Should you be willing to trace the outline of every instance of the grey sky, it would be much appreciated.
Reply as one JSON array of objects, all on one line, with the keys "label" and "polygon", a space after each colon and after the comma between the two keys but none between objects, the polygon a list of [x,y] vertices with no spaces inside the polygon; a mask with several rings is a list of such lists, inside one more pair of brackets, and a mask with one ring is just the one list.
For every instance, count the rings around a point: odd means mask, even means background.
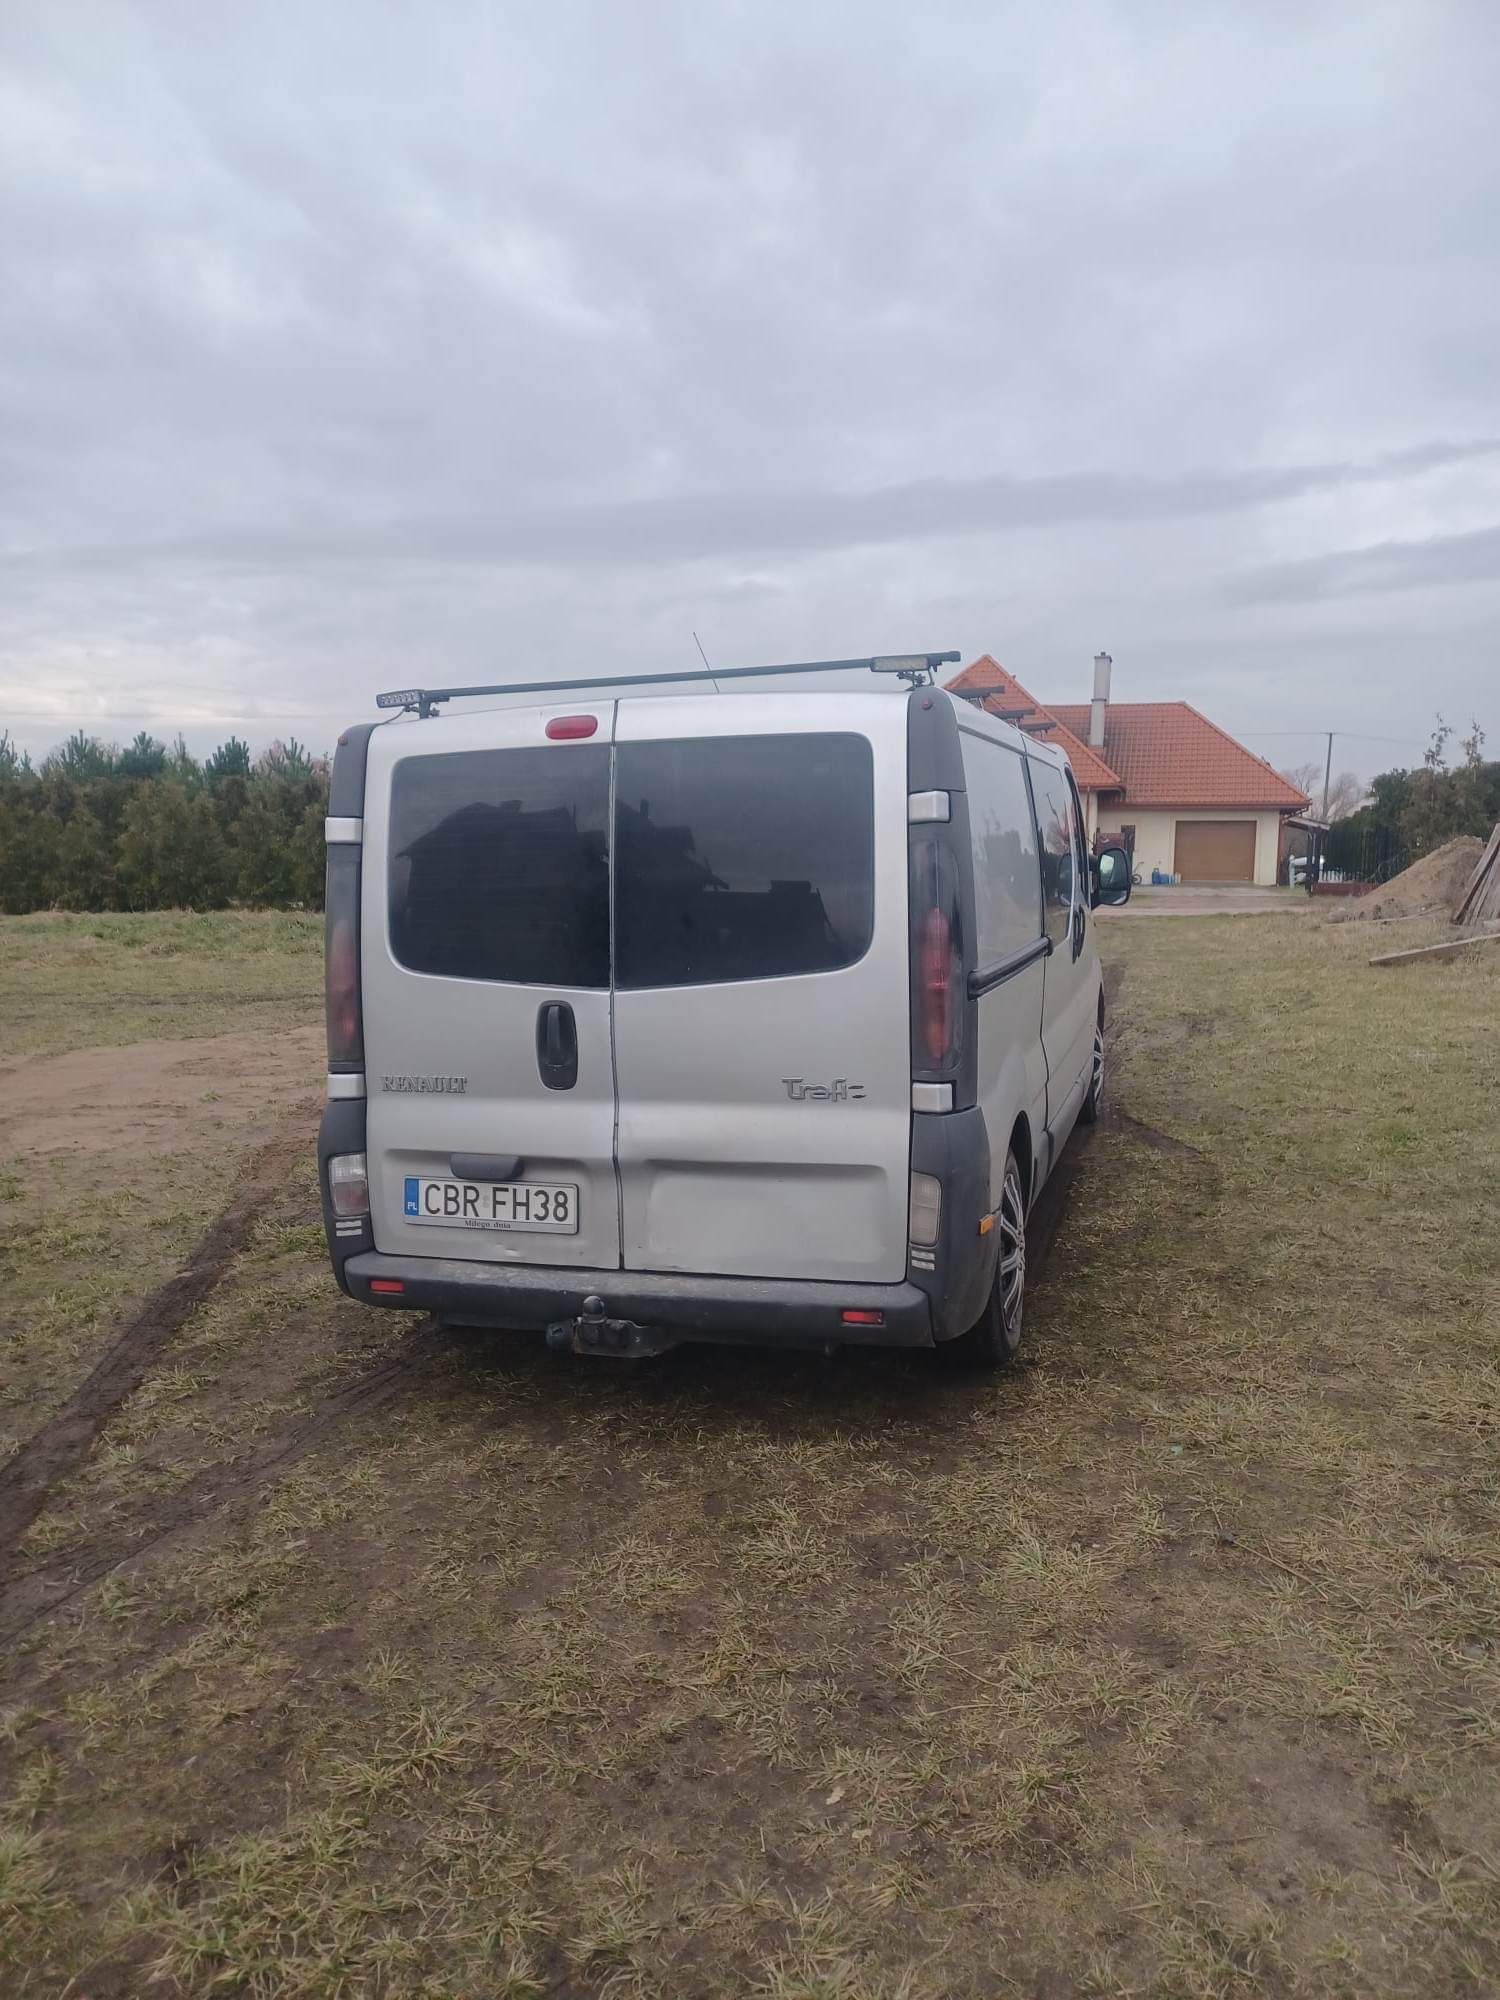
[{"label": "grey sky", "polygon": [[1500,14],[1486,4],[945,6],[401,6],[137,7],[7,0],[0,31],[0,721],[38,752],[80,724],[110,737],[183,726],[192,744],[293,733],[322,747],[386,685],[694,665],[693,627],[719,664],[940,646],[993,651],[1043,699],[1086,699],[1091,654],[1111,650],[1118,698],[1188,698],[1282,764],[1313,755],[1315,729],[1360,731],[1335,756],[1365,771],[1417,757],[1436,709],[1500,733],[1500,120]]}]

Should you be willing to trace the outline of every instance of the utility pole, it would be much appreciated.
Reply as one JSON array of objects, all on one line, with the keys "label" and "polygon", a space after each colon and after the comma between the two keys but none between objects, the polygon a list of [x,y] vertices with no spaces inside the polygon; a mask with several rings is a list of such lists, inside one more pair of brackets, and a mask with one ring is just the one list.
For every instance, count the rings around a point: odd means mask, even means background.
[{"label": "utility pole", "polygon": [[1329,794],[1330,790],[1332,747],[1334,732],[1330,731],[1327,735],[1327,752],[1325,764],[1325,775],[1322,799],[1321,818],[1326,824],[1328,816]]}]

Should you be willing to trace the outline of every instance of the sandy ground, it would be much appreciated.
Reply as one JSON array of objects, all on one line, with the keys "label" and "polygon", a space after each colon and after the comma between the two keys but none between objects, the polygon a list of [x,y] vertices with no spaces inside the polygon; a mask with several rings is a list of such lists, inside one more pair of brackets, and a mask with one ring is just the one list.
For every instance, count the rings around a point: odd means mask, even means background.
[{"label": "sandy ground", "polygon": [[322,1070],[322,1030],[319,1025],[267,1036],[240,1034],[185,1040],[145,1040],[122,1048],[96,1047],[0,1066],[0,1156],[96,1155],[125,1148],[138,1155],[172,1155],[202,1130],[208,1110],[217,1122],[250,1127],[281,1116],[288,1098],[317,1084]]}]

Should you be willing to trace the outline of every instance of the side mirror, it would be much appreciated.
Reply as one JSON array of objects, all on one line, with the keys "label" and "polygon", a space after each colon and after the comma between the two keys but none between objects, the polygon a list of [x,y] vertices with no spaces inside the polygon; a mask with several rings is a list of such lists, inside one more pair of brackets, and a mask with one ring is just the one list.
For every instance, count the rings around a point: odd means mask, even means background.
[{"label": "side mirror", "polygon": [[1105,846],[1093,859],[1092,868],[1094,880],[1093,906],[1118,906],[1128,902],[1131,893],[1132,875],[1129,855],[1123,846],[1113,844]]}]

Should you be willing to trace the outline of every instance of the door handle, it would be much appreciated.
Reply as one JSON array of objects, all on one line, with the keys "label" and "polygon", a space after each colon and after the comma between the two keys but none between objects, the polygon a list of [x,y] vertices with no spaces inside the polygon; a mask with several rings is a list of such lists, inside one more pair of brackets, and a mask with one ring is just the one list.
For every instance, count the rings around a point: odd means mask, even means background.
[{"label": "door handle", "polygon": [[566,1002],[542,1003],[538,1011],[536,1035],[537,1059],[540,1078],[546,1088],[556,1090],[570,1089],[576,1085],[578,1070],[578,1049],[576,1023],[572,1007]]},{"label": "door handle", "polygon": [[461,1180],[490,1183],[507,1183],[521,1178],[525,1163],[520,1156],[456,1153],[450,1157],[450,1167],[454,1176]]}]

